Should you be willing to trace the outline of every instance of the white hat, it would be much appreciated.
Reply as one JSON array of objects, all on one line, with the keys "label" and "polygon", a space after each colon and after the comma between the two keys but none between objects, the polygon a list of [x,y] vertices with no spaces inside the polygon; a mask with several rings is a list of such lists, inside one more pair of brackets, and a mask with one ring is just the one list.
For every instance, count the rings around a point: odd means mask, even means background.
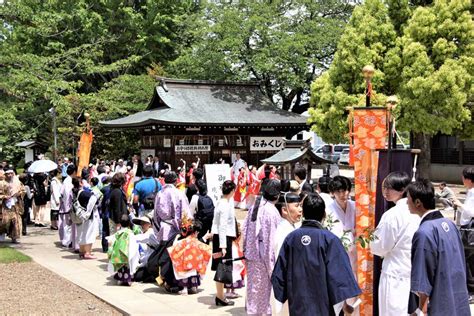
[{"label": "white hat", "polygon": [[141,225],[144,222],[150,224],[151,224],[150,218],[147,216],[142,216],[138,218],[134,218],[132,221],[133,223],[137,225]]}]

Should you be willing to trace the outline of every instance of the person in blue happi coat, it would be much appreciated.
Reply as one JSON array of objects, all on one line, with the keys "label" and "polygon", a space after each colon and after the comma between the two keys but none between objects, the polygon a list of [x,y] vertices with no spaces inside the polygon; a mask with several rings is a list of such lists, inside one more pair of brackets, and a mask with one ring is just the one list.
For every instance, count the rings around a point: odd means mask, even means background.
[{"label": "person in blue happi coat", "polygon": [[308,193],[303,202],[303,212],[304,220],[301,227],[290,233],[284,241],[279,254],[271,279],[276,300],[282,305],[287,299],[289,303],[289,309],[290,315],[335,315],[334,305],[344,301],[343,309],[346,314],[351,314],[354,309],[349,305],[345,303],[346,300],[361,295],[361,291],[355,279],[348,256],[339,238],[328,230],[324,229],[321,223],[325,216],[325,204],[322,198],[316,193]]},{"label": "person in blue happi coat", "polygon": [[434,188],[430,181],[421,179],[414,182],[407,187],[408,197],[407,201],[410,212],[421,216],[421,223],[412,240],[412,251],[411,292],[417,295],[419,300],[418,308],[425,314],[432,316],[470,316],[470,311],[466,281],[466,267],[463,247],[458,230],[452,221],[443,217],[440,211],[435,209],[435,199]]}]

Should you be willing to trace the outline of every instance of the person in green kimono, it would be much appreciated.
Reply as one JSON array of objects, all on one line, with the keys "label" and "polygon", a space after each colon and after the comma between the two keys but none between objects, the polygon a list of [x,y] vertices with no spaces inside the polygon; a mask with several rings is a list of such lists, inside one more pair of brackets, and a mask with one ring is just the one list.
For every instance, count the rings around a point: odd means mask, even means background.
[{"label": "person in green kimono", "polygon": [[133,275],[137,269],[139,261],[139,246],[135,238],[134,232],[132,231],[129,216],[125,214],[121,216],[120,223],[121,229],[109,238],[112,245],[108,251],[109,264],[108,268],[110,273],[113,274],[115,280],[120,284],[126,285],[130,286],[133,280]]}]

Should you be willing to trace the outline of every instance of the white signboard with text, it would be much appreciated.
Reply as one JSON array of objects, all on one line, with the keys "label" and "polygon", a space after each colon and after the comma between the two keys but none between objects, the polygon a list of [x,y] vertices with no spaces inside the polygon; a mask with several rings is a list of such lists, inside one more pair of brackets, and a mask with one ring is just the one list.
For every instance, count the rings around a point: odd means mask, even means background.
[{"label": "white signboard with text", "polygon": [[222,183],[227,180],[231,180],[231,170],[229,164],[205,164],[204,166],[205,172],[205,176],[208,190],[208,194],[213,200],[215,205],[222,195]]},{"label": "white signboard with text", "polygon": [[250,151],[278,151],[284,148],[284,142],[282,137],[251,137],[250,140]]},{"label": "white signboard with text", "polygon": [[210,145],[175,145],[175,151],[176,153],[189,152],[208,152],[211,150]]}]

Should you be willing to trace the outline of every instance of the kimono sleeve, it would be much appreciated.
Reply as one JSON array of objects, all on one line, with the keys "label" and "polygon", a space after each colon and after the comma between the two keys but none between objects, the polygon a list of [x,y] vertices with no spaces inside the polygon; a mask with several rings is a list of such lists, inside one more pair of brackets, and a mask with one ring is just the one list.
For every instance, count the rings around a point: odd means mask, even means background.
[{"label": "kimono sleeve", "polygon": [[411,286],[410,291],[416,293],[423,293],[430,297],[433,288],[433,284],[435,276],[437,263],[437,255],[430,243],[428,236],[423,233],[418,232],[413,236],[412,247],[412,255]]},{"label": "kimono sleeve", "polygon": [[288,285],[287,281],[288,267],[288,258],[287,260],[289,248],[286,239],[282,246],[276,263],[272,273],[271,280],[275,298],[278,302],[285,303],[288,298],[287,295],[287,289]]},{"label": "kimono sleeve", "polygon": [[180,209],[177,213],[176,215],[179,220],[180,221],[184,213],[187,217],[191,219],[194,219],[194,213],[192,213],[190,209],[189,202],[186,196],[183,192],[179,192],[180,205]]},{"label": "kimono sleeve", "polygon": [[87,206],[87,211],[92,213],[93,212],[95,207],[97,203],[97,199],[96,195],[92,194],[90,198],[89,199]]},{"label": "kimono sleeve", "polygon": [[256,220],[262,220],[260,232],[260,236],[264,242],[259,242],[259,252],[262,260],[265,265],[269,276],[270,278],[273,270],[276,259],[275,251],[274,253],[275,235],[279,221],[279,215],[275,216],[269,216],[261,217]]},{"label": "kimono sleeve", "polygon": [[469,195],[466,199],[462,207],[461,206],[462,216],[464,218],[469,219],[473,217],[474,217],[474,194],[469,194]]},{"label": "kimono sleeve", "polygon": [[361,291],[354,276],[348,256],[342,244],[338,238],[335,238],[328,240],[325,256],[326,254],[325,260],[328,295],[331,305],[334,305],[347,299],[358,296],[361,292]]},{"label": "kimono sleeve", "polygon": [[218,228],[219,244],[219,248],[223,249],[227,248],[227,214],[226,214],[228,210],[228,205],[223,203],[219,203],[218,207],[215,209],[218,220]]},{"label": "kimono sleeve", "polygon": [[397,228],[395,227],[396,223],[395,219],[388,217],[386,212],[382,217],[380,222],[376,229],[374,234],[377,238],[370,243],[370,247],[372,254],[382,257],[386,256],[394,247],[397,241]]}]

